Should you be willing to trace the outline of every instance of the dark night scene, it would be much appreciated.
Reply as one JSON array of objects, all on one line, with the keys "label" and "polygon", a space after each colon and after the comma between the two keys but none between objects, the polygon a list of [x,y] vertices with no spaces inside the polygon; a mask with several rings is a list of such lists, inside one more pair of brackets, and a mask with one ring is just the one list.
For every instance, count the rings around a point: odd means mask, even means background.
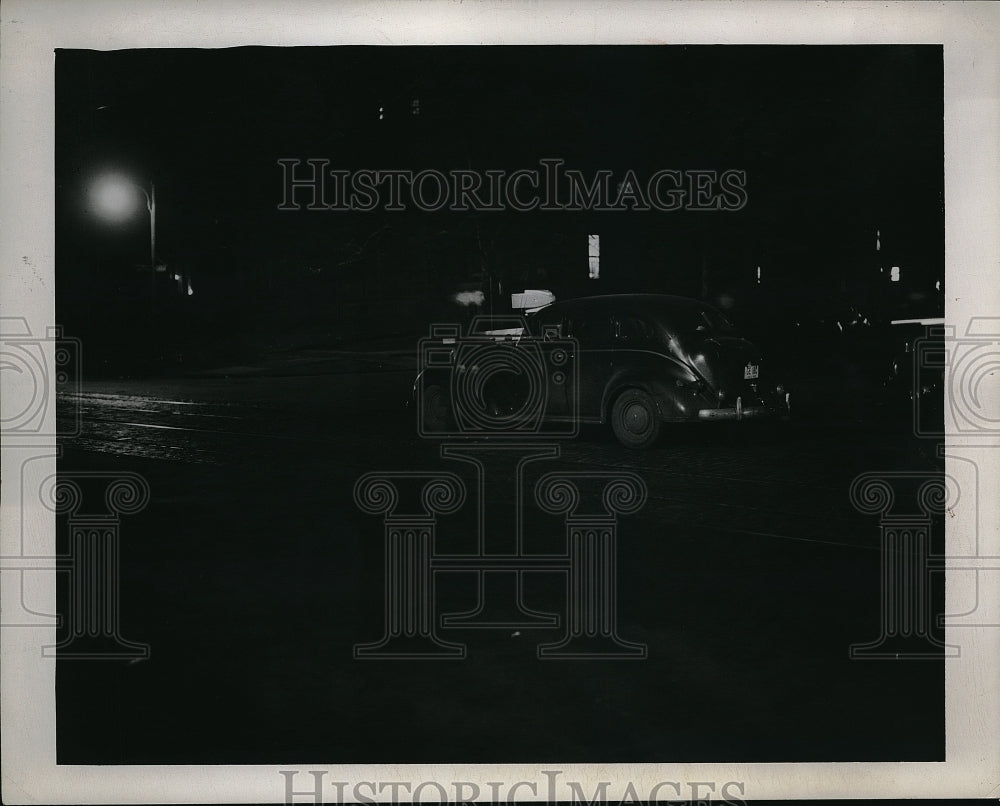
[{"label": "dark night scene", "polygon": [[[56,676],[59,764],[483,763],[944,761],[945,742],[944,576],[926,566],[945,538],[935,490],[943,485],[944,147],[942,46],[369,46],[55,51],[56,318],[71,349],[58,395],[60,476],[81,490],[80,506],[59,513],[59,549],[115,569],[109,577],[63,574]],[[81,549],[92,519],[112,515],[114,536]],[[130,498],[102,489],[112,477],[130,478]],[[894,478],[887,497],[873,473]]]}]

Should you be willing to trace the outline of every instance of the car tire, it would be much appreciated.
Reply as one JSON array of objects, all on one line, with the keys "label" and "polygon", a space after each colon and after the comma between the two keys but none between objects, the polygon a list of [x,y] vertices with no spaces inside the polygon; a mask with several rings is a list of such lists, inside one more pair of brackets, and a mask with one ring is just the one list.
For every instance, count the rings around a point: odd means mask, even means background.
[{"label": "car tire", "polygon": [[640,389],[632,388],[621,393],[615,401],[611,413],[611,423],[614,434],[622,445],[633,448],[648,448],[658,440],[661,432],[661,422],[655,401],[652,396]]},{"label": "car tire", "polygon": [[422,389],[421,406],[421,430],[424,435],[431,435],[438,434],[445,435],[453,432],[453,418],[451,410],[450,398],[446,388],[440,385],[432,384]]}]

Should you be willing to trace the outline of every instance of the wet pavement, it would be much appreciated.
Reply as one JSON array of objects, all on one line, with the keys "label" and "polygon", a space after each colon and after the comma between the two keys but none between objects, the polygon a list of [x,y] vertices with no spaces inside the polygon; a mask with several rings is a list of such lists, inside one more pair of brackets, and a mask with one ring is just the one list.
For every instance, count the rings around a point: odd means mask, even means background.
[{"label": "wet pavement", "polygon": [[[379,762],[930,760],[944,758],[944,661],[851,661],[847,647],[879,636],[880,531],[877,517],[855,511],[847,494],[854,477],[866,471],[942,472],[932,448],[911,437],[904,423],[804,420],[777,428],[723,424],[674,429],[649,452],[624,449],[600,428],[587,428],[576,440],[533,440],[524,450],[550,444],[559,454],[524,466],[525,487],[533,488],[544,474],[637,474],[649,492],[641,510],[618,517],[617,628],[622,640],[647,646],[645,659],[538,660],[536,647],[559,640],[563,627],[437,628],[441,639],[466,645],[464,660],[357,660],[352,648],[381,638],[385,623],[383,522],[354,504],[354,483],[367,472],[452,473],[464,482],[470,498],[458,512],[438,517],[435,550],[464,555],[476,549],[475,467],[441,455],[441,442],[418,437],[413,410],[405,407],[416,361],[404,355],[318,356],[311,372],[236,372],[196,378],[88,382],[60,403],[64,426],[78,418],[80,435],[64,438],[60,473],[136,471],[151,485],[150,505],[121,521],[121,628],[125,638],[150,644],[148,661],[58,661],[60,763],[265,763],[312,759],[326,763]],[[491,545],[514,551],[518,526],[513,453],[456,440],[491,463],[484,503]],[[520,510],[524,554],[565,552],[566,524],[525,495]],[[545,569],[522,574],[524,606],[556,615],[565,609],[566,575]],[[459,571],[438,575],[434,617],[476,607],[476,574]]]}]

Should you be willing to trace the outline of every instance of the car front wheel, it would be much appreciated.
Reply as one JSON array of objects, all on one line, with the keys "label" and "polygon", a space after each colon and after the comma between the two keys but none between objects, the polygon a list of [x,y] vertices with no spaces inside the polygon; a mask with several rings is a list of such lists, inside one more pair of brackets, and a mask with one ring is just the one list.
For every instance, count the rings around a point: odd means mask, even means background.
[{"label": "car front wheel", "polygon": [[617,398],[612,408],[611,417],[612,428],[616,437],[623,446],[635,448],[646,448],[652,446],[660,436],[661,424],[655,402],[649,394],[639,389],[628,389]]}]

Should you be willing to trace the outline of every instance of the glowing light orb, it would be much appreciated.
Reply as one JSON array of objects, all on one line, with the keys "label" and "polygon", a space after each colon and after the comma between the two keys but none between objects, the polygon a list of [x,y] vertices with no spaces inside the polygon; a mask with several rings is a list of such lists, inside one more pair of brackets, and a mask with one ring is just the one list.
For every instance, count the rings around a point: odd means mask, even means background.
[{"label": "glowing light orb", "polygon": [[121,222],[132,218],[141,207],[140,197],[141,193],[134,183],[119,175],[107,175],[97,180],[90,189],[89,196],[90,206],[93,213],[106,220],[113,222]]}]

